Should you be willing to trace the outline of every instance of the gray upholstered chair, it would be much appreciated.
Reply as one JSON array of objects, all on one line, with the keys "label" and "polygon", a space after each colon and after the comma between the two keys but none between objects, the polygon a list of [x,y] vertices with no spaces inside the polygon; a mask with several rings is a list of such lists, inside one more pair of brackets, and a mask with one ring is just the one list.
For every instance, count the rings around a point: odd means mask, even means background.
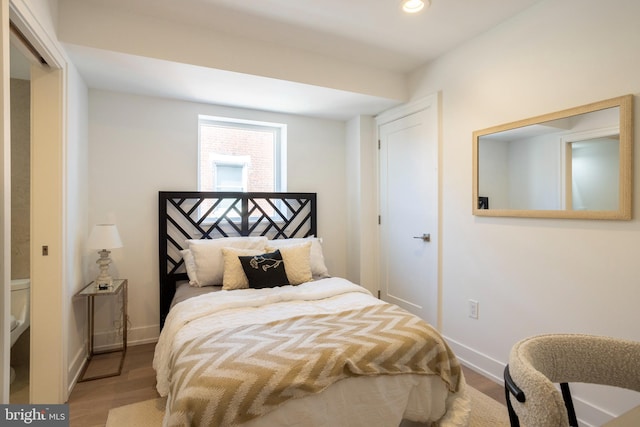
[{"label": "gray upholstered chair", "polygon": [[[577,382],[607,385],[640,391],[640,342],[590,335],[552,334],[536,336],[522,340],[513,346],[505,372],[505,389],[511,426],[517,427],[521,424],[527,427],[556,427],[577,426],[577,421],[569,389],[568,383]],[[562,394],[555,388],[554,383],[560,383]]]}]

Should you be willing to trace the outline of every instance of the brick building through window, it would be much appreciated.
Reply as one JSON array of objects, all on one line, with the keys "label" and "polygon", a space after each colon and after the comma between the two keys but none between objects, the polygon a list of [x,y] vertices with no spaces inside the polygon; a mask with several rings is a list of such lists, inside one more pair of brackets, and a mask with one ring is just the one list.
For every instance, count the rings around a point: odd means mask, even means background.
[{"label": "brick building through window", "polygon": [[260,122],[207,116],[199,116],[199,144],[198,189],[202,191],[268,192],[286,191],[286,173],[285,169],[286,143],[286,124]]}]

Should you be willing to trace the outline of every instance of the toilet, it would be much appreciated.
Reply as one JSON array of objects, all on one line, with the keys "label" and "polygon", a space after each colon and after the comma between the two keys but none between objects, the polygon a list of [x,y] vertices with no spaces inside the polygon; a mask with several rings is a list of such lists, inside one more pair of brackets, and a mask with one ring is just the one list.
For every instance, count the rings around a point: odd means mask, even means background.
[{"label": "toilet", "polygon": [[11,280],[11,346],[13,346],[20,336],[30,325],[30,279],[19,279]]},{"label": "toilet", "polygon": [[[28,328],[30,324],[30,279],[26,278],[27,279],[17,279],[11,280],[11,317],[10,326],[11,330],[10,334],[11,344],[12,348],[18,339]],[[11,380],[13,381],[15,374],[13,368],[11,370]]]}]

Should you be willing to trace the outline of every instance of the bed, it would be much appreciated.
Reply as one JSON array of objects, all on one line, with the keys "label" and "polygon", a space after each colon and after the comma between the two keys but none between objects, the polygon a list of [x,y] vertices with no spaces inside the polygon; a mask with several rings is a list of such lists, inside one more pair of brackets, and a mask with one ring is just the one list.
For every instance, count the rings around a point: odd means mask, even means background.
[{"label": "bed", "polygon": [[275,427],[396,426],[400,425],[467,426],[470,408],[464,378],[457,359],[442,337],[428,324],[398,307],[375,298],[367,290],[343,278],[331,277],[325,265],[321,239],[317,237],[317,198],[315,193],[159,192],[160,336],[154,356],[158,392],[167,398],[164,425]]}]

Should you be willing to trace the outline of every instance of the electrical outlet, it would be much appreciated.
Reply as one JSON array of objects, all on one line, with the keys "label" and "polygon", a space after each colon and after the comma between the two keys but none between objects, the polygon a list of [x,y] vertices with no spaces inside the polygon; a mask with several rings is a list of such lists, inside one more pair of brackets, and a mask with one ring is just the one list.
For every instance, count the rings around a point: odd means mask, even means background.
[{"label": "electrical outlet", "polygon": [[470,299],[468,300],[468,304],[469,314],[468,312],[469,317],[474,319],[478,319],[478,315],[479,305],[478,301]]}]

